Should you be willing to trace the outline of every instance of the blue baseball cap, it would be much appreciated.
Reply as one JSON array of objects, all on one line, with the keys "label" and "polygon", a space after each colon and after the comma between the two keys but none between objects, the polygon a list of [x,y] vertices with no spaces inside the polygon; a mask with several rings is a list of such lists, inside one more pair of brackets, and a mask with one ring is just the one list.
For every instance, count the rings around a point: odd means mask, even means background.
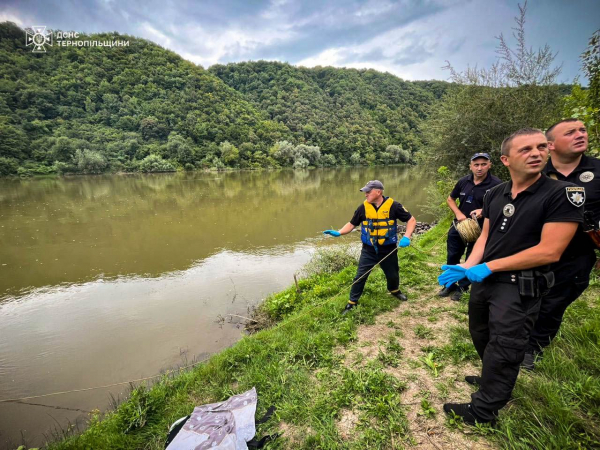
[{"label": "blue baseball cap", "polygon": [[492,159],[488,153],[476,153],[469,159],[472,161],[478,158],[484,158],[490,160]]}]

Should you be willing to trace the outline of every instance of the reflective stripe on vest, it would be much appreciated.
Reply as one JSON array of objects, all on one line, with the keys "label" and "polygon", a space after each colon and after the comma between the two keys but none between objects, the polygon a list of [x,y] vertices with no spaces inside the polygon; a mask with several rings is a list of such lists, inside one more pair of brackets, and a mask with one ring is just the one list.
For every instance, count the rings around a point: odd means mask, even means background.
[{"label": "reflective stripe on vest", "polygon": [[398,242],[397,233],[397,224],[395,219],[390,219],[390,212],[393,201],[392,197],[385,200],[377,211],[371,203],[364,201],[366,219],[361,223],[361,239],[363,243],[377,248],[378,246],[395,244]]}]

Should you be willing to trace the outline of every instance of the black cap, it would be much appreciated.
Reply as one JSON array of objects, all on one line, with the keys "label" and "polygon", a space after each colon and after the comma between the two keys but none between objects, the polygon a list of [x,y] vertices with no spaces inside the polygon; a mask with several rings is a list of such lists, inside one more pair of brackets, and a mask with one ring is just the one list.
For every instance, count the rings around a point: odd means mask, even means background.
[{"label": "black cap", "polygon": [[364,187],[359,190],[366,193],[370,192],[373,189],[379,189],[383,190],[385,188],[384,187],[381,181],[377,180],[372,180],[367,183]]},{"label": "black cap", "polygon": [[478,158],[484,158],[490,160],[492,159],[488,153],[475,153],[471,158],[470,160],[472,161]]}]

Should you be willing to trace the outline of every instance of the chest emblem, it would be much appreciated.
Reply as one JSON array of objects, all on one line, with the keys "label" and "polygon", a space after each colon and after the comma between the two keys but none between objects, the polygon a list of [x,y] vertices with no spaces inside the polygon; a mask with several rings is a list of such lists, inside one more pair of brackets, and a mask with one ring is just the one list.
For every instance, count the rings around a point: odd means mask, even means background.
[{"label": "chest emblem", "polygon": [[595,176],[593,172],[589,171],[585,171],[587,172],[583,172],[579,177],[580,181],[585,183],[589,182],[593,180]]},{"label": "chest emblem", "polygon": [[577,207],[582,206],[585,202],[585,187],[566,187],[566,194],[568,199],[570,203]]},{"label": "chest emblem", "polygon": [[505,217],[511,217],[515,213],[515,209],[514,205],[510,204],[505,205],[503,209],[503,213]]}]

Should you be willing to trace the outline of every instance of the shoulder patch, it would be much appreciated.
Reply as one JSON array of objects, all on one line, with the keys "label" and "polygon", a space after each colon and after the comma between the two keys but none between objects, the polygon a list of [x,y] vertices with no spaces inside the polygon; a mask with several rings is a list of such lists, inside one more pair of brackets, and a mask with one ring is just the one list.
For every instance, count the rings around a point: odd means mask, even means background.
[{"label": "shoulder patch", "polygon": [[585,202],[585,187],[566,187],[565,189],[567,197],[570,203],[577,207],[582,206]]},{"label": "shoulder patch", "polygon": [[579,178],[581,182],[587,183],[588,182],[592,181],[595,177],[594,173],[590,171],[586,171],[581,174]]}]

